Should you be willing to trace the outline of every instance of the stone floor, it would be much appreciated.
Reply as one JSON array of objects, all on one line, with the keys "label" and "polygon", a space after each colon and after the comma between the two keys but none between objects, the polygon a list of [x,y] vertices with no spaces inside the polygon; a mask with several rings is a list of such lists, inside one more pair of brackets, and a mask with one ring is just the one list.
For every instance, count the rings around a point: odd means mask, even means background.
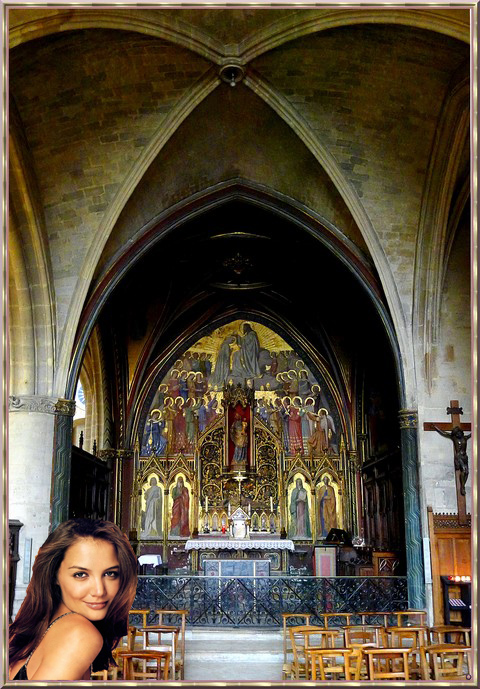
[{"label": "stone floor", "polygon": [[229,681],[234,682],[257,681],[282,681],[283,652],[282,633],[280,629],[276,630],[199,628],[187,629],[186,638],[185,681]]}]

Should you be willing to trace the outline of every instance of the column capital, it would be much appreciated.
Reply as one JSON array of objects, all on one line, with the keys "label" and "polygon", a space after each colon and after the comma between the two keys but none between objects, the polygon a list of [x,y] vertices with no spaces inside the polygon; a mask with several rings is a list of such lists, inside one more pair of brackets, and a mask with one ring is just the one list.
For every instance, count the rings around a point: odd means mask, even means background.
[{"label": "column capital", "polygon": [[418,429],[418,411],[410,409],[401,409],[398,413],[400,429],[411,428]]},{"label": "column capital", "polygon": [[75,401],[62,398],[36,395],[31,395],[13,396],[9,396],[9,412],[30,412],[43,413],[55,415],[59,415],[74,416],[75,412]]}]

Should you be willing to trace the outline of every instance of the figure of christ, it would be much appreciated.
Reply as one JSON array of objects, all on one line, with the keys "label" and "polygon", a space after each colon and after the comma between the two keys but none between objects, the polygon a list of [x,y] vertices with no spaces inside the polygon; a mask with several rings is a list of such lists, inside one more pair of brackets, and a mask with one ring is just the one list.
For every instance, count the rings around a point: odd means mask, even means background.
[{"label": "figure of christ", "polygon": [[292,454],[304,453],[302,430],[302,419],[300,414],[300,410],[295,404],[290,404],[287,411],[289,416],[288,429],[290,452]]},{"label": "figure of christ", "polygon": [[435,430],[443,436],[452,440],[454,447],[454,464],[455,470],[459,470],[460,486],[461,495],[465,495],[466,493],[465,485],[469,475],[468,456],[466,451],[468,438],[470,440],[471,434],[466,435],[459,425],[454,427],[451,432],[441,430],[441,429],[434,425]]},{"label": "figure of christ", "polygon": [[301,478],[297,478],[296,482],[296,486],[292,491],[290,503],[290,527],[289,534],[291,538],[311,538],[311,531],[308,501],[308,495]]},{"label": "figure of christ", "polygon": [[248,423],[237,411],[230,429],[230,436],[235,448],[234,451],[232,460],[234,464],[247,462],[248,436],[247,427],[248,429]]},{"label": "figure of christ", "polygon": [[319,499],[319,508],[318,521],[320,534],[323,538],[327,536],[331,528],[337,528],[336,499],[335,492],[329,481],[328,477],[324,475],[323,484],[320,488],[318,495]]},{"label": "figure of christ", "polygon": [[241,348],[241,359],[244,370],[247,377],[257,377],[261,375],[260,367],[258,362],[260,350],[260,345],[258,337],[255,331],[249,323],[243,323],[243,336],[239,336]]},{"label": "figure of christ", "polygon": [[190,536],[189,519],[189,494],[188,490],[184,484],[183,478],[179,476],[175,485],[172,491],[172,498],[173,502],[172,511],[170,533],[170,537],[186,537]]}]

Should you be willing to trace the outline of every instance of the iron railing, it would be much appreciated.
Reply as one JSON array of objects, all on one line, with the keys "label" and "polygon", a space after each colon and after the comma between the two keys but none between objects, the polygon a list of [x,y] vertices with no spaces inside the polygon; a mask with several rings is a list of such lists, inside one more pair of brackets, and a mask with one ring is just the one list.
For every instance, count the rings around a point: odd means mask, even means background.
[{"label": "iron railing", "polygon": [[[321,624],[318,613],[331,612],[399,611],[408,609],[406,577],[301,577],[295,576],[273,577],[140,576],[133,609],[150,609],[149,625],[156,622],[156,609],[188,609],[187,623],[196,626],[250,627],[277,627],[282,624],[282,613],[308,613],[312,615],[310,624]],[[353,618],[351,623],[360,623],[360,619]],[[135,624],[136,620],[131,616],[130,623]],[[336,621],[333,617],[331,623],[335,625]],[[383,623],[383,617],[378,622]]]}]

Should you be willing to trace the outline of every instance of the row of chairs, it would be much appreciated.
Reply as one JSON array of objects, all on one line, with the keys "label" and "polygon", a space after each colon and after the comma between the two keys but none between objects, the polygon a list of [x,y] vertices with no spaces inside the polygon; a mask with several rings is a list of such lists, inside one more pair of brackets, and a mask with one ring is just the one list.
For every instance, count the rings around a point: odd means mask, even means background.
[{"label": "row of chairs", "polygon": [[[470,630],[461,627],[447,626],[428,627],[424,625],[396,626],[344,624],[334,628],[324,619],[324,626],[310,626],[310,614],[289,613],[283,615],[284,643],[284,657],[283,676],[298,679],[302,677],[313,679],[425,679],[464,678],[470,671]],[[333,615],[350,622],[349,613],[329,615],[329,621]],[[395,613],[394,620],[398,622],[400,618]],[[293,621],[297,626],[287,626]],[[298,625],[298,621],[303,621],[304,625]],[[392,620],[391,612],[388,619]]]},{"label": "row of chairs", "polygon": [[[117,679],[130,680],[184,680],[185,652],[186,622],[188,610],[159,609],[152,611],[148,609],[132,609],[129,613],[129,625],[127,634],[112,653],[117,665],[107,670],[92,673],[90,678],[105,680]],[[147,624],[153,612],[157,618],[156,624]],[[173,619],[179,624],[170,624]]]}]

